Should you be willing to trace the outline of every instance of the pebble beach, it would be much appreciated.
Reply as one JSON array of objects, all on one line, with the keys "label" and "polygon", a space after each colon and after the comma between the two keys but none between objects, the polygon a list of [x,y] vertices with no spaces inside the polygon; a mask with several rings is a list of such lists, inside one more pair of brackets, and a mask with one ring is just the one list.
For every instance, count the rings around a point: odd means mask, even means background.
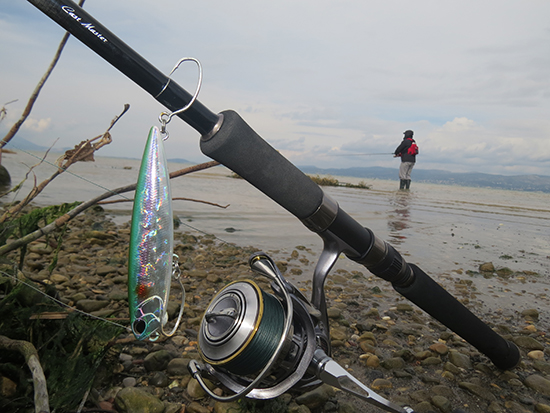
[{"label": "pebble beach", "polygon": [[[360,266],[353,270],[337,269],[328,277],[326,288],[334,359],[365,384],[387,399],[420,412],[492,412],[550,412],[550,342],[546,336],[547,320],[534,303],[533,308],[501,308],[485,305],[490,296],[476,287],[478,283],[486,284],[488,279],[501,288],[516,286],[521,295],[521,284],[538,284],[540,275],[532,271],[514,271],[496,267],[489,261],[476,266],[478,271],[455,271],[438,276],[436,281],[497,332],[519,346],[522,358],[518,366],[508,371],[497,370],[488,359],[469,344],[394,291],[388,283],[375,277]],[[227,283],[242,278],[253,279],[266,291],[271,291],[267,281],[253,274],[248,266],[248,258],[255,248],[222,242],[212,236],[186,231],[175,234],[175,251],[179,256],[187,295],[182,323],[175,336],[152,342],[137,342],[129,331],[124,332],[113,342],[110,357],[103,360],[101,368],[107,372],[94,382],[85,399],[82,411],[174,413],[239,412],[376,412],[383,411],[360,399],[326,385],[304,394],[286,393],[271,401],[221,403],[208,398],[186,369],[189,359],[200,359],[196,338],[202,315],[213,296]],[[127,281],[127,252],[130,232],[129,223],[117,224],[98,206],[77,217],[70,224],[59,252],[57,266],[51,274],[47,269],[55,246],[40,240],[30,244],[21,277],[54,287],[65,306],[128,326]],[[297,245],[288,251],[269,252],[284,275],[291,280],[302,275],[303,268],[316,260],[316,253],[306,246]],[[181,298],[178,284],[173,283],[169,310],[172,326]],[[307,297],[311,294],[306,281],[297,284]],[[541,298],[547,297],[544,282],[538,291]],[[213,382],[212,389],[219,394],[228,394]],[[71,311],[63,306],[59,311]]]}]

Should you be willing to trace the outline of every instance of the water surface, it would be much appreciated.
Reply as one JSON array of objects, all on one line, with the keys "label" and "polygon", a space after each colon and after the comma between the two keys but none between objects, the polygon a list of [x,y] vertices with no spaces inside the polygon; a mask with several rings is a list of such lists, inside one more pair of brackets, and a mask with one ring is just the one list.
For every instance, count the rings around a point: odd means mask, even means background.
[{"label": "water surface", "polygon": [[[476,288],[483,293],[485,304],[493,308],[538,306],[545,311],[550,307],[546,295],[550,281],[550,194],[416,183],[413,178],[410,192],[397,191],[398,181],[365,180],[371,190],[331,187],[323,189],[348,213],[378,236],[392,244],[409,262],[417,264],[437,281],[470,277],[476,281]],[[301,264],[304,274],[295,277],[297,282],[307,280],[312,274],[316,254],[323,248],[319,237],[305,228],[298,220],[242,179],[231,178],[231,172],[221,166],[179,178],[172,181],[172,197],[185,197],[230,206],[221,208],[196,202],[173,201],[174,212],[184,224],[179,230],[196,229],[241,246],[254,246],[274,255],[276,259],[288,258],[297,245],[311,249],[309,265]],[[136,182],[140,160],[97,157],[96,162],[75,164],[70,170],[74,175],[66,173],[56,179],[35,201],[39,205],[88,200],[106,191]],[[3,163],[10,172],[14,184],[20,182],[38,159],[19,151],[15,155],[4,154]],[[467,275],[468,271],[477,272],[480,263],[491,262],[498,268],[507,267],[515,272],[528,271],[525,280],[515,276],[512,280],[486,279],[478,275]],[[6,202],[21,198],[32,186],[35,175],[37,183],[53,173],[56,155],[49,155],[47,161],[34,168],[18,196],[8,195],[1,199]],[[132,203],[126,202],[105,207],[119,223],[129,221]],[[367,272],[364,268],[346,259],[339,259],[337,268]],[[358,183],[360,178],[336,177],[342,182]],[[132,192],[112,199],[133,199]],[[170,164],[171,171],[183,168],[183,164]]]}]

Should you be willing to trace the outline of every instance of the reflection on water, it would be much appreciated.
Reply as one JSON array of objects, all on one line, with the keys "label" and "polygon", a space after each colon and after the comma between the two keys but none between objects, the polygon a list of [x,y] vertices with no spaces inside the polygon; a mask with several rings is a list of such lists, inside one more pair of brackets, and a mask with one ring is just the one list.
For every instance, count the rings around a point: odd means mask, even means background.
[{"label": "reflection on water", "polygon": [[390,239],[388,241],[395,245],[400,245],[407,239],[407,235],[403,231],[410,227],[410,209],[409,207],[412,195],[410,191],[399,191],[390,195],[389,202],[392,208],[388,212],[388,226]]}]

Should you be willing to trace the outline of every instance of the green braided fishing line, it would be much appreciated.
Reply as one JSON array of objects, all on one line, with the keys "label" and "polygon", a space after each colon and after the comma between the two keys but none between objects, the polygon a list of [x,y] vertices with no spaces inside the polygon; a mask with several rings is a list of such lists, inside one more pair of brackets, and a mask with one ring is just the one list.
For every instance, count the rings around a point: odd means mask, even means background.
[{"label": "green braided fishing line", "polygon": [[244,375],[255,373],[266,365],[278,346],[284,327],[285,317],[283,309],[280,302],[272,295],[261,291],[264,302],[264,313],[256,334],[242,354],[229,362],[223,367],[235,374]]}]

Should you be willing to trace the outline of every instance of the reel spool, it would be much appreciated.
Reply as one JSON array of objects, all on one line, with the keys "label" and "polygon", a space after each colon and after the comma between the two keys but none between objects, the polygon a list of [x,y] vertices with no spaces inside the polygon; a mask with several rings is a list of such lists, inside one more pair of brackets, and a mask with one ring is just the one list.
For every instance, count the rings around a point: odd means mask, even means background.
[{"label": "reel spool", "polygon": [[274,353],[283,334],[285,316],[283,308],[279,300],[272,295],[261,290],[255,282],[250,280],[232,282],[222,290],[213,300],[207,309],[200,328],[199,337],[199,351],[203,359],[212,366],[221,367],[231,373],[244,376],[256,373],[264,367]]},{"label": "reel spool", "polygon": [[[196,361],[192,360],[189,365],[189,370],[206,392],[214,399],[225,402],[235,400],[245,396],[258,399],[268,399],[276,397],[291,388],[302,379],[313,357],[316,345],[313,323],[299,293],[294,295],[295,290],[293,286],[286,282],[271,259],[262,253],[251,256],[250,263],[253,270],[272,279],[273,294],[265,292],[253,280],[241,280],[230,283],[219,292],[210,303],[201,322],[198,339],[199,351],[205,363],[201,365]],[[224,397],[216,395],[207,387],[202,378],[202,370],[214,377],[236,394]]]}]

